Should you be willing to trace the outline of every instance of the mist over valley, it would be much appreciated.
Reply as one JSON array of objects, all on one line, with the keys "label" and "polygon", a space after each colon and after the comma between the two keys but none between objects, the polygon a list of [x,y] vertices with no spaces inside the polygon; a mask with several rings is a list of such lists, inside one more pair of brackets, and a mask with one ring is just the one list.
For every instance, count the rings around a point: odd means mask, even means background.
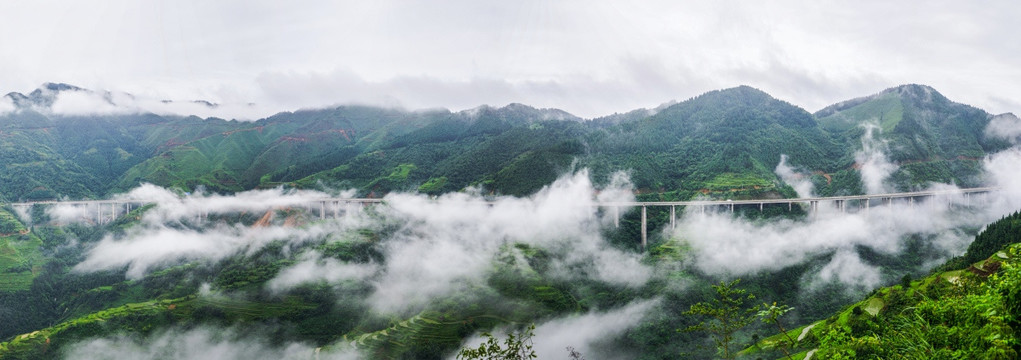
[{"label": "mist over valley", "polygon": [[1017,232],[994,230],[1011,224],[1021,206],[1021,123],[1014,114],[994,114],[948,99],[928,85],[903,85],[810,112],[748,86],[718,90],[655,108],[587,119],[559,110],[516,104],[457,111],[346,105],[281,113],[252,121],[186,116],[143,106],[141,99],[50,82],[27,95],[13,93],[4,97],[11,105],[0,110],[0,312],[0,358],[227,358],[448,359],[486,342],[488,333],[500,339],[533,326],[528,339],[540,358],[634,359],[707,358],[723,355],[711,332],[683,331],[701,324],[692,306],[713,299],[718,285],[740,279],[736,286],[755,297],[752,303],[790,306],[778,323],[803,335],[795,344],[778,345],[771,322],[756,321],[733,332],[733,347],[740,357],[783,357],[788,350],[827,358],[853,348],[834,337],[846,326],[848,337],[868,336],[870,327],[925,293],[974,277],[979,284],[994,270],[974,262],[993,256],[1009,270],[1015,255],[1001,248],[1017,241]]}]

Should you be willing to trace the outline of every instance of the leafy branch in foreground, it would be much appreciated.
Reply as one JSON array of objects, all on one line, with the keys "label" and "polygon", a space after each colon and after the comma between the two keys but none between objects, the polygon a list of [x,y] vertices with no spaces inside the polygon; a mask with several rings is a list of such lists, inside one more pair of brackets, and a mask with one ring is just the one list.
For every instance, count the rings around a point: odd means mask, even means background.
[{"label": "leafy branch in foreground", "polygon": [[736,288],[741,279],[737,279],[729,283],[723,281],[718,285],[711,285],[716,292],[716,297],[707,302],[700,302],[693,305],[683,314],[700,316],[709,319],[701,321],[696,325],[687,328],[683,331],[703,331],[710,334],[721,356],[725,359],[733,359],[736,354],[732,353],[730,348],[734,340],[734,336],[737,331],[754,321],[758,306],[746,308],[745,303],[755,300],[754,295],[749,294],[745,296],[746,290]]},{"label": "leafy branch in foreground", "polygon": [[788,359],[793,359],[788,349],[793,348],[797,343],[788,333],[779,320],[780,317],[793,309],[792,307],[785,305],[778,305],[775,301],[771,304],[764,304],[760,307],[764,310],[759,311],[757,315],[763,323],[770,323],[775,325],[781,334],[783,334],[785,339],[781,339],[781,344],[780,348],[784,353]]},{"label": "leafy branch in foreground", "polygon": [[512,332],[508,333],[507,337],[501,345],[499,340],[491,334],[485,332],[481,334],[488,339],[476,348],[465,348],[459,351],[456,358],[467,360],[516,360],[533,359],[538,358],[533,349],[532,339],[535,327],[534,324],[516,333]]}]

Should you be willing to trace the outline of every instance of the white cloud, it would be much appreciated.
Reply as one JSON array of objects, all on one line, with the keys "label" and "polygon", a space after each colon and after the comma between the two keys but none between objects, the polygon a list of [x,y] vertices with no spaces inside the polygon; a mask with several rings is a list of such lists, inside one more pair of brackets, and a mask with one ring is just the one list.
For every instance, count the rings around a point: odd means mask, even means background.
[{"label": "white cloud", "polygon": [[4,96],[0,98],[0,116],[11,112],[15,110],[16,108],[13,102],[10,98]]},{"label": "white cloud", "polygon": [[805,198],[813,197],[813,192],[814,184],[810,181],[811,174],[805,173],[797,172],[787,163],[788,159],[787,155],[781,153],[781,159],[774,171],[784,182],[794,188],[798,196],[798,197]]},{"label": "white cloud", "polygon": [[860,290],[866,290],[873,289],[881,285],[881,277],[880,268],[864,263],[853,249],[841,249],[836,252],[833,257],[818,273],[817,278],[824,282],[837,282],[848,285],[852,288]]},{"label": "white cloud", "polygon": [[859,168],[864,189],[867,194],[872,194],[891,193],[892,188],[887,182],[890,175],[897,170],[898,166],[889,161],[885,153],[887,145],[885,141],[878,137],[877,132],[881,132],[881,128],[877,124],[870,122],[864,123],[865,133],[862,139],[862,148],[855,153],[855,166]]},{"label": "white cloud", "polygon": [[[618,250],[606,243],[600,235],[600,228],[613,220],[604,218],[594,206],[596,190],[589,179],[587,171],[581,171],[576,174],[563,177],[528,198],[503,197],[489,202],[479,196],[462,193],[450,193],[433,200],[421,195],[391,194],[386,197],[388,215],[402,225],[400,230],[384,242],[386,264],[380,277],[375,279],[376,291],[369,299],[370,304],[385,312],[399,311],[424,305],[428,300],[464,286],[465,282],[480,281],[490,269],[493,259],[504,245],[515,243],[535,245],[548,250],[562,258],[553,264],[556,269],[579,268],[595,279],[625,286],[642,286],[652,274],[652,270],[639,262],[639,255]],[[612,187],[601,191],[598,201],[624,201],[634,198],[627,189]],[[579,274],[564,270],[556,272],[561,276],[571,279]],[[619,178],[610,185],[623,186],[630,183]]]},{"label": "white cloud", "polygon": [[[695,265],[708,273],[738,276],[779,269],[804,262],[811,257],[832,253],[836,254],[816,277],[826,281],[836,280],[857,286],[867,287],[875,285],[878,274],[875,269],[863,263],[852,250],[860,245],[885,254],[896,254],[903,251],[905,236],[913,234],[924,236],[947,257],[962,254],[972,238],[959,229],[985,225],[1021,207],[1021,156],[1021,150],[1013,148],[987,157],[983,162],[988,184],[1001,187],[999,191],[986,194],[940,196],[912,202],[901,200],[888,204],[883,201],[873,201],[869,207],[850,201],[843,212],[833,203],[820,203],[817,212],[802,220],[785,220],[758,222],[732,217],[728,212],[686,213],[678,223],[678,229],[669,235],[687,241],[695,251],[692,258]],[[934,190],[953,190],[953,186],[935,183],[930,188]]]},{"label": "white cloud", "polygon": [[[118,106],[111,97],[106,97],[102,94],[89,91],[64,91],[57,94],[52,105],[48,110],[53,113],[59,115],[105,115],[137,112],[137,109],[133,109],[129,107]],[[47,111],[47,109],[38,109],[36,110]]]},{"label": "white cloud", "polygon": [[[613,223],[612,212],[599,212],[596,202],[620,202],[632,200],[631,184],[623,174],[615,174],[606,189],[596,189],[585,170],[563,177],[527,198],[502,197],[489,200],[472,193],[450,193],[434,199],[422,194],[390,194],[370,213],[329,207],[319,208],[316,201],[327,194],[312,191],[254,190],[228,196],[213,194],[178,195],[165,189],[147,184],[116,198],[157,203],[156,207],[146,212],[141,223],[118,235],[108,235],[88,250],[84,261],[75,266],[76,271],[90,271],[128,267],[128,277],[137,278],[154,269],[183,261],[215,261],[240,253],[251,253],[271,242],[280,240],[295,244],[328,239],[329,235],[366,227],[378,230],[382,226],[397,226],[396,232],[381,238],[376,246],[382,250],[385,260],[383,264],[359,264],[345,263],[310,253],[299,263],[284,270],[267,285],[272,290],[284,290],[302,282],[321,281],[336,283],[350,280],[367,282],[376,289],[367,302],[382,312],[399,312],[420,307],[468,283],[482,284],[497,255],[507,244],[523,243],[545,248],[553,254],[552,275],[570,279],[582,276],[624,286],[642,286],[653,274],[652,268],[640,263],[641,255],[615,249],[602,238],[600,229]],[[294,228],[278,221],[266,227],[249,227],[224,223],[205,224],[200,231],[179,225],[202,221],[208,215],[244,212],[259,214],[287,208],[306,209],[311,205],[309,217],[314,221],[322,211],[329,218]],[[73,218],[88,210],[60,207],[50,212],[63,218]]]},{"label": "white cloud", "polygon": [[329,283],[338,283],[350,280],[360,281],[370,277],[380,269],[376,264],[348,263],[330,258],[324,258],[316,252],[311,252],[304,255],[302,261],[283,270],[266,285],[271,290],[277,292],[285,291],[303,283],[310,283],[322,281]]},{"label": "white cloud", "polygon": [[153,268],[170,265],[185,261],[196,260],[216,261],[244,251],[253,252],[276,240],[283,240],[299,243],[324,236],[326,231],[318,227],[295,229],[282,226],[258,227],[247,227],[223,225],[201,231],[160,226],[148,226],[129,229],[122,237],[108,235],[89,250],[86,259],[74,267],[74,271],[94,271],[119,268],[128,265],[127,276],[133,279],[141,278]]},{"label": "white cloud", "polygon": [[[146,213],[144,220],[154,225],[166,222],[199,217],[210,213],[257,212],[277,208],[319,206],[318,200],[330,198],[330,194],[317,191],[301,190],[285,190],[279,187],[273,189],[245,191],[231,195],[209,194],[190,194],[181,196],[165,188],[146,183],[124,194],[115,195],[114,199],[127,201],[136,200],[142,202],[159,204],[156,208]],[[325,209],[321,209],[332,215],[342,211],[331,204]],[[354,191],[344,191],[338,197],[350,197]]]},{"label": "white cloud", "polygon": [[[533,348],[539,359],[567,358],[566,346],[573,347],[587,359],[627,359],[634,358],[634,354],[617,354],[605,352],[605,348],[599,348],[598,345],[623,334],[640,323],[646,314],[659,306],[660,300],[644,300],[633,302],[623,307],[603,312],[597,311],[553,319],[536,325],[532,339]],[[486,340],[479,336],[474,336],[466,340],[462,348],[476,348]],[[510,329],[503,328],[492,332],[496,338],[504,338]]]},{"label": "white cloud", "polygon": [[[244,118],[279,111],[354,102],[457,109],[520,102],[541,107],[556,107],[589,118],[689,97],[708,91],[747,83],[811,110],[902,83],[928,83],[956,100],[999,113],[1020,109],[1021,74],[1014,65],[1021,49],[1009,45],[1018,4],[1004,0],[986,2],[981,8],[947,0],[928,6],[882,2],[859,2],[850,7],[799,1],[759,3],[650,1],[624,7],[609,1],[483,3],[457,0],[429,4],[397,1],[355,2],[309,1],[296,5],[262,0],[244,2],[160,1],[150,4],[116,0],[108,6],[43,1],[0,4],[0,32],[11,34],[0,53],[2,91],[24,91],[47,81],[62,81],[93,89],[118,89],[143,98],[180,100],[203,99],[223,104],[256,104],[263,109],[250,115],[247,106],[227,107],[214,116]],[[876,14],[911,14],[892,21],[874,22]]]},{"label": "white cloud", "polygon": [[[143,96],[136,96],[122,92],[103,92],[88,90],[79,91],[63,91],[52,95],[55,101],[48,107],[36,107],[34,110],[44,113],[67,116],[72,115],[106,115],[152,113],[160,115],[197,116],[204,118],[215,117],[228,119],[247,120],[255,120],[273,115],[276,111],[263,105],[234,103],[219,104],[207,103],[198,100],[188,101],[180,101],[156,99]],[[53,92],[49,90],[41,89],[44,91]]]},{"label": "white cloud", "polygon": [[[343,204],[327,204],[323,206],[315,200],[325,198],[328,194],[312,191],[285,191],[281,189],[255,190],[229,195],[196,194],[180,196],[168,190],[149,184],[145,184],[116,198],[120,200],[134,200],[157,205],[143,215],[141,224],[130,228],[120,235],[108,235],[88,250],[86,259],[74,267],[75,271],[93,271],[118,268],[128,266],[128,277],[140,278],[153,268],[190,260],[216,261],[245,251],[253,252],[274,241],[281,240],[296,244],[323,238],[330,233],[342,232],[366,223],[360,212],[342,208]],[[271,216],[275,210],[288,208],[307,209],[306,216],[315,219],[328,214],[332,221],[319,222],[306,226],[294,227],[299,221],[271,222],[262,227],[252,227],[223,223],[206,223],[206,218],[210,215],[246,212]],[[80,221],[93,215],[95,208],[71,206],[56,206],[47,211],[62,222]],[[203,225],[202,231],[176,225],[186,222],[197,222]]]},{"label": "white cloud", "polygon": [[621,308],[603,312],[595,312],[555,319],[536,326],[534,347],[538,355],[542,358],[567,358],[565,348],[569,346],[573,347],[588,359],[626,359],[633,358],[634,354],[611,354],[598,352],[597,345],[625,333],[635,326],[639,324],[648,312],[658,307],[660,300],[646,300],[631,303]]},{"label": "white cloud", "polygon": [[65,359],[108,359],[112,360],[159,359],[203,360],[300,359],[317,359],[352,360],[361,358],[352,350],[332,352],[324,352],[308,344],[291,342],[276,346],[267,345],[270,340],[253,334],[249,331],[203,327],[186,330],[170,329],[147,337],[141,341],[125,335],[117,335],[85,341],[69,345],[63,354]]},{"label": "white cloud", "polygon": [[97,208],[86,206],[76,206],[60,204],[45,208],[46,214],[58,223],[64,224],[69,223],[76,223],[88,221],[90,219],[96,219]]},{"label": "white cloud", "polygon": [[1021,136],[1021,119],[1011,113],[997,115],[991,118],[989,123],[984,130],[984,134],[988,137],[1009,140],[1012,144],[1016,144]]}]

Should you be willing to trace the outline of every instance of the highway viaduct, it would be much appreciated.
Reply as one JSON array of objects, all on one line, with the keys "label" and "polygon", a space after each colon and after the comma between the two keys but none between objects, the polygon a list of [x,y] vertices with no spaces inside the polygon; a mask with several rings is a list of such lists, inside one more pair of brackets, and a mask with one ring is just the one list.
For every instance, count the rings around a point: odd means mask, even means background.
[{"label": "highway viaduct", "polygon": [[[781,205],[786,204],[789,211],[793,210],[795,204],[806,207],[810,214],[817,212],[820,203],[830,203],[841,211],[869,211],[874,201],[882,205],[887,205],[897,200],[905,201],[913,205],[917,199],[940,197],[961,196],[966,204],[970,204],[971,195],[998,191],[998,187],[980,187],[976,188],[935,190],[878,194],[798,198],[770,199],[714,200],[662,201],[596,202],[580,205],[614,209],[615,226],[619,227],[620,209],[641,208],[641,244],[645,249],[648,239],[648,218],[647,211],[649,207],[670,207],[670,228],[676,227],[676,207],[697,209],[703,214],[707,208],[711,210],[725,209],[733,212],[736,207],[757,206],[761,212],[766,205]],[[158,201],[133,199],[109,200],[54,201],[19,202],[7,204],[17,210],[27,212],[33,206],[66,206],[82,208],[84,217],[99,224],[111,222],[121,215],[148,204],[154,204]],[[321,219],[326,219],[331,211],[334,218],[339,216],[342,206],[382,204],[386,199],[370,198],[341,198],[327,197],[303,200],[295,206],[303,205],[310,214],[317,210]],[[848,209],[848,203],[856,204],[856,208]]]}]

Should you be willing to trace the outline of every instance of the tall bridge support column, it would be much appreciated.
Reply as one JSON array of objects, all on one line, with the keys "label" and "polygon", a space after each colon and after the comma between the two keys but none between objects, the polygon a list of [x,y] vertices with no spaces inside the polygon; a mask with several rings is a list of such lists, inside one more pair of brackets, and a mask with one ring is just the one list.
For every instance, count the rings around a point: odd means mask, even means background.
[{"label": "tall bridge support column", "polygon": [[642,205],[641,218],[641,241],[642,249],[645,250],[647,246],[647,207]]},{"label": "tall bridge support column", "polygon": [[671,228],[672,230],[676,228],[676,208],[675,206],[671,206],[670,219]]}]

